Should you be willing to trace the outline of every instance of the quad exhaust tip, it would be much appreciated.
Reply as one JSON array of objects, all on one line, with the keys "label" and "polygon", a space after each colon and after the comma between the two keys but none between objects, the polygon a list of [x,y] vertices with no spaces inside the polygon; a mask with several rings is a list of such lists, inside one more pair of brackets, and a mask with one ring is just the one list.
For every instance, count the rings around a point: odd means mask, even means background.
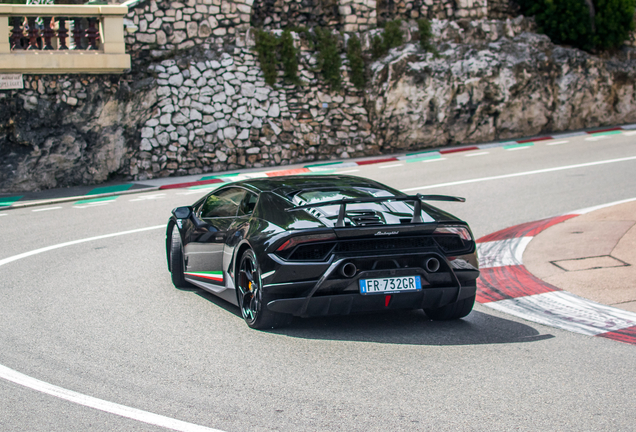
[{"label": "quad exhaust tip", "polygon": [[357,267],[352,263],[346,263],[341,267],[340,271],[341,275],[347,278],[351,278],[355,276],[357,272]]},{"label": "quad exhaust tip", "polygon": [[440,267],[440,263],[438,259],[434,258],[430,258],[425,262],[425,266],[428,272],[433,273],[438,271]]}]

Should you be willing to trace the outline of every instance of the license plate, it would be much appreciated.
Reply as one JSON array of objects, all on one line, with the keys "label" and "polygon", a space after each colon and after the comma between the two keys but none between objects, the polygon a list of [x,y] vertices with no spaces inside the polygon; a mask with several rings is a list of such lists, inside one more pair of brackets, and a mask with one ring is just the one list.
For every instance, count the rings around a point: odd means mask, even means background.
[{"label": "license plate", "polygon": [[420,276],[406,276],[402,277],[379,278],[373,279],[364,279],[360,280],[360,290],[361,294],[373,294],[402,292],[417,291],[422,289]]}]

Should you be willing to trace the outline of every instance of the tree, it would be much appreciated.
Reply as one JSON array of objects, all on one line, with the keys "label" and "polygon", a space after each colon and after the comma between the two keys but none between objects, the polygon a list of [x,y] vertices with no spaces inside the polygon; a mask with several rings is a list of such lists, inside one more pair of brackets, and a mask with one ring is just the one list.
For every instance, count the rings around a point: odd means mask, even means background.
[{"label": "tree", "polygon": [[635,28],[633,20],[635,0],[518,0],[523,13],[534,15],[540,30],[551,38],[555,43],[572,45],[586,50],[599,49],[616,49],[629,37],[629,32]]}]

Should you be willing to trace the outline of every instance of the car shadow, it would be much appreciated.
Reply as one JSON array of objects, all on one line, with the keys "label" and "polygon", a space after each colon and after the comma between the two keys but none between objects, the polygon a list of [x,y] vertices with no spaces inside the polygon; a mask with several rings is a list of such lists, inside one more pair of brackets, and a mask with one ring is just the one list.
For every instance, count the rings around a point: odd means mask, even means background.
[{"label": "car shadow", "polygon": [[448,321],[432,321],[422,310],[402,310],[381,313],[299,319],[295,319],[290,327],[271,331],[291,337],[310,339],[345,340],[349,341],[418,345],[458,345],[503,344],[539,341],[554,338],[552,334],[541,334],[534,328],[528,325],[475,310],[462,320]]},{"label": "car shadow", "polygon": [[[452,321],[432,321],[422,310],[396,310],[385,312],[323,317],[295,318],[289,326],[279,329],[268,330],[269,333],[304,339],[349,341],[417,345],[458,345],[503,344],[532,342],[555,338],[550,334],[541,334],[534,328],[526,324],[474,310],[464,319]],[[240,312],[238,307],[203,290],[193,289],[196,294],[240,318]],[[245,325],[242,321],[239,325]]]}]

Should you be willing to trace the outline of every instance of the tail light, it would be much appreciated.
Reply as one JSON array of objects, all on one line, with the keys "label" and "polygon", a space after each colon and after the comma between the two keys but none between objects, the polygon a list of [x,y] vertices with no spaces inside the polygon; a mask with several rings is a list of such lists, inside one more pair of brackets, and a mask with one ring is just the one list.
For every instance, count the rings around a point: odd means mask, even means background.
[{"label": "tail light", "polygon": [[436,228],[433,234],[451,234],[458,235],[462,240],[467,241],[472,241],[472,236],[468,228],[463,226],[441,226]]},{"label": "tail light", "polygon": [[333,240],[337,238],[335,234],[331,233],[326,233],[322,234],[318,234],[299,236],[293,237],[284,242],[277,250],[279,252],[287,250],[292,248],[300,244],[312,242],[328,241]]}]

